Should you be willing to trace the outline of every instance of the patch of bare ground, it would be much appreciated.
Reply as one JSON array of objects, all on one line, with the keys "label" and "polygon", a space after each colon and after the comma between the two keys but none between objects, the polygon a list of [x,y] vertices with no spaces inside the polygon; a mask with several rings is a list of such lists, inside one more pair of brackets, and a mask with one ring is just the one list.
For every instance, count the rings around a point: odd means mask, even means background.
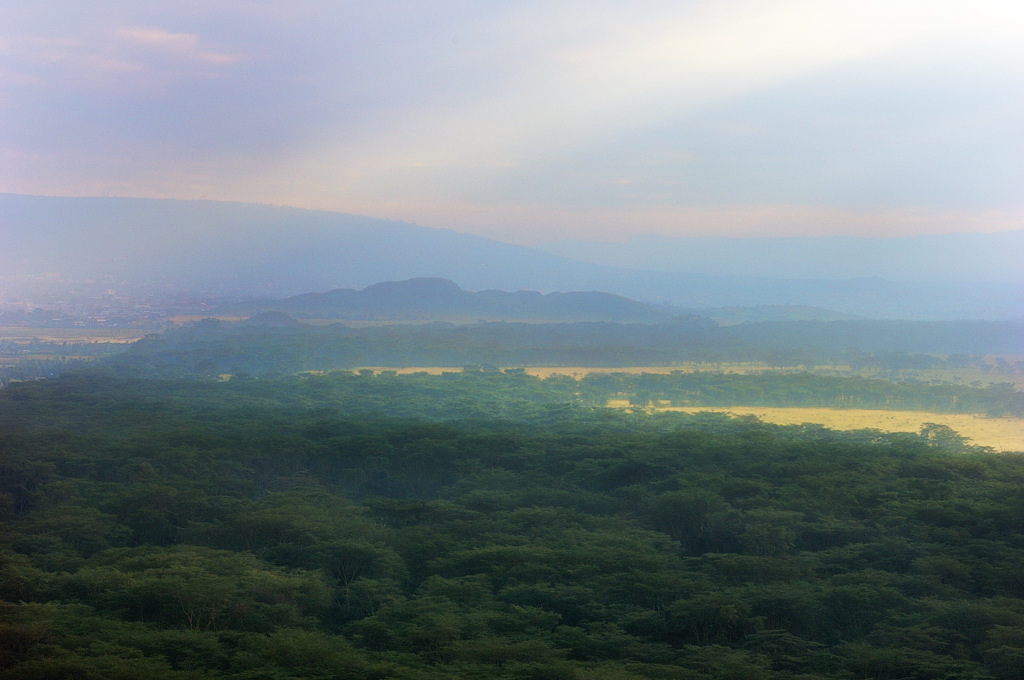
[{"label": "patch of bare ground", "polygon": [[131,343],[141,339],[145,336],[146,332],[138,329],[114,328],[53,328],[10,326],[0,326],[0,339],[20,344],[26,344],[34,340],[51,343]]}]

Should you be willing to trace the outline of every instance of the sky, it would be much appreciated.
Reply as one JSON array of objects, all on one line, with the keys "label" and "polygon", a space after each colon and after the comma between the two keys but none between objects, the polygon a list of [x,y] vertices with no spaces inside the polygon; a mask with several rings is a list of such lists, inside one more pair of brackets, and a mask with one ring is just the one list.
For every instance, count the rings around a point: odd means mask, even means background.
[{"label": "sky", "polygon": [[568,239],[615,241],[639,234],[755,236],[835,234],[875,236],[1024,229],[1024,10],[1018,1],[645,0],[388,1],[94,0],[0,0],[0,192],[73,196],[123,196],[244,201],[338,211],[413,222],[529,245]]}]

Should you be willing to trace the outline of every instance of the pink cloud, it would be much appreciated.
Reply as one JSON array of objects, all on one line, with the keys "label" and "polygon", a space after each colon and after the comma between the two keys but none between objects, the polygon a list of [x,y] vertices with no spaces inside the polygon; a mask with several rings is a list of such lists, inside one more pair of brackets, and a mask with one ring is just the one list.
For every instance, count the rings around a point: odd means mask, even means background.
[{"label": "pink cloud", "polygon": [[176,33],[157,28],[125,27],[117,32],[119,36],[128,43],[176,55],[184,59],[214,64],[229,64],[241,61],[246,57],[242,55],[225,53],[207,50],[202,47],[198,33]]}]

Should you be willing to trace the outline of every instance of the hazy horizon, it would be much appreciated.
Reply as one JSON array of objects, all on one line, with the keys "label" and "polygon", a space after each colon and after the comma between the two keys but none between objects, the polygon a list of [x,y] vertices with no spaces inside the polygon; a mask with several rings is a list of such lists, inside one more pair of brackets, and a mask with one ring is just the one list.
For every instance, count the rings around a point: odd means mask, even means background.
[{"label": "hazy horizon", "polygon": [[559,249],[529,248],[479,236],[356,215],[227,202],[107,198],[54,198],[0,194],[0,214],[8,241],[0,254],[0,297],[20,307],[31,303],[37,292],[52,302],[96,294],[226,298],[279,297],[426,277],[450,279],[466,290],[596,291],[688,308],[763,305],[803,305],[874,318],[1021,318],[1021,276],[1018,253],[1024,249],[1024,231],[907,237],[885,240],[858,237],[692,238],[644,237],[623,245],[581,241]]}]

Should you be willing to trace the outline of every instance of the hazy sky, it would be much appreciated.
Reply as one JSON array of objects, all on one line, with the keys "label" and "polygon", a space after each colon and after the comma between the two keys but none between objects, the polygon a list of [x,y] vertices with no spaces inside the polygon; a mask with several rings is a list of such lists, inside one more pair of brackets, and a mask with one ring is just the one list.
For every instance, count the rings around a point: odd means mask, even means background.
[{"label": "hazy sky", "polygon": [[524,244],[568,238],[614,239],[645,232],[680,235],[895,234],[1024,229],[1024,9],[1018,0],[605,1],[369,1],[95,0],[0,0],[0,191],[58,195],[107,195],[238,200],[335,210],[446,227]]}]

